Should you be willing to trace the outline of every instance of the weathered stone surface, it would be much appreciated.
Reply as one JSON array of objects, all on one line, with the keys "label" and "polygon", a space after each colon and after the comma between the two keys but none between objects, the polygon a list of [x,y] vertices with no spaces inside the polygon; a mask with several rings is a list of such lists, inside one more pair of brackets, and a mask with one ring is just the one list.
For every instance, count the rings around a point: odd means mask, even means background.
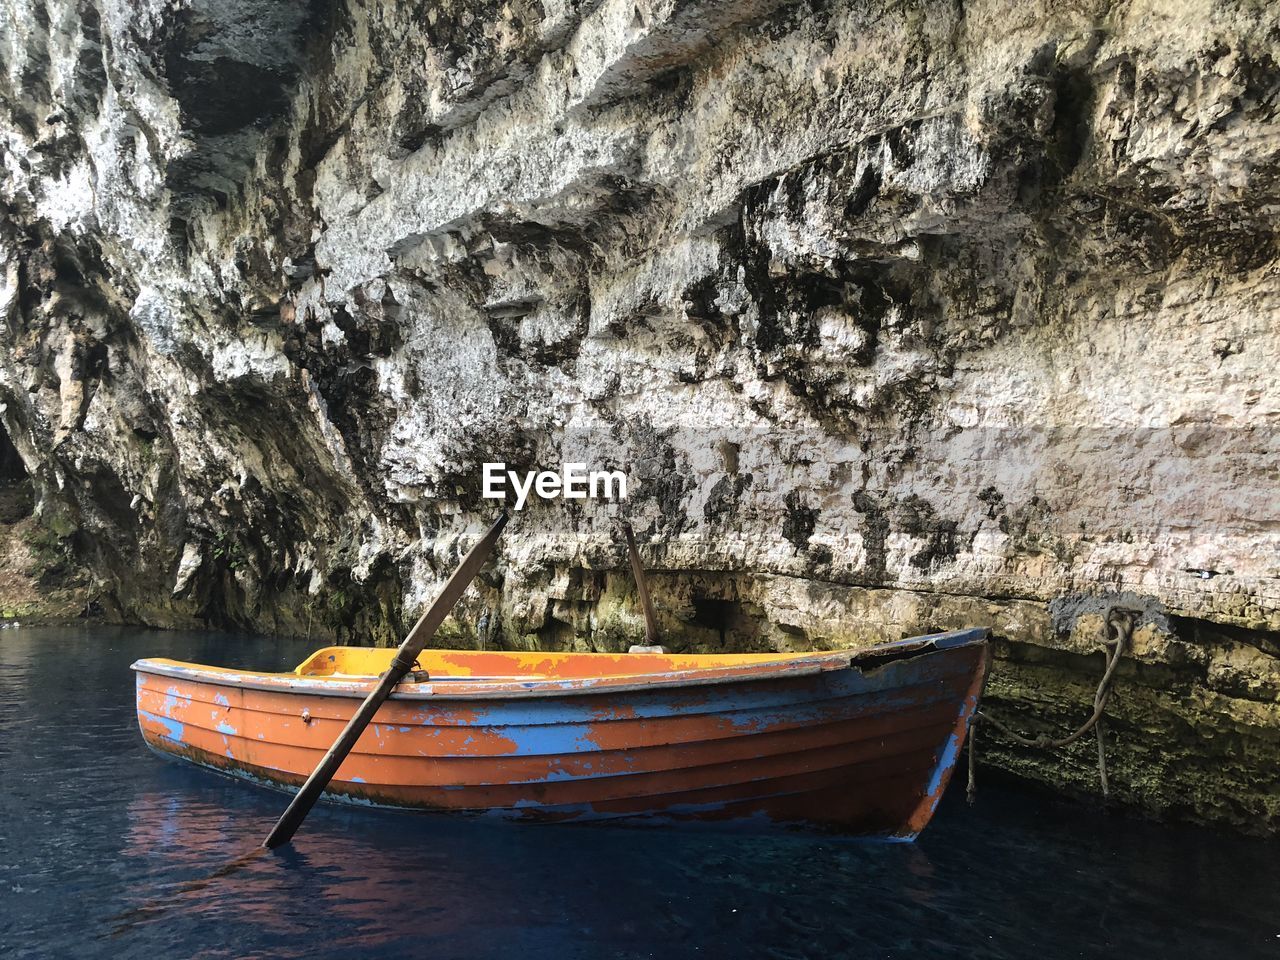
[{"label": "weathered stone surface", "polygon": [[[255,0],[2,0],[0,8],[0,419],[35,479],[41,506],[101,579],[122,618],[388,640],[428,596],[481,526],[480,463],[499,459],[518,469],[576,460],[625,466],[635,480],[629,504],[672,644],[791,648],[861,643],[960,624],[991,623],[1003,641],[991,709],[1027,726],[1083,720],[1096,676],[1099,617],[1112,594],[1143,612],[1134,660],[1123,668],[1111,727],[1115,793],[1145,807],[1276,831],[1280,745],[1280,559],[1276,502],[1280,291],[1275,230],[1280,199],[1278,13],[1259,4],[1165,0],[1063,4],[610,0],[287,5]],[[498,568],[462,605],[447,642],[602,647],[627,643],[641,632],[609,510],[555,504],[527,509],[509,531]],[[1005,747],[992,735],[987,758],[1014,771],[1095,790],[1087,748],[1059,762]]]}]

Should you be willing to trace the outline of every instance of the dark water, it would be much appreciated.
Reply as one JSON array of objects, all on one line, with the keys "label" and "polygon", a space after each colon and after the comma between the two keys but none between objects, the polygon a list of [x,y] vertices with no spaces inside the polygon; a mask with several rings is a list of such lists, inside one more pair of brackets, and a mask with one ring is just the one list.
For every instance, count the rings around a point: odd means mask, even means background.
[{"label": "dark water", "polygon": [[256,846],[284,806],[285,796],[162,761],[143,748],[135,726],[130,662],[142,655],[163,655],[265,668],[292,666],[308,652],[305,644],[235,637],[94,628],[0,631],[0,957],[230,957],[617,958],[1097,958],[1280,958],[1280,845],[1095,815],[989,787],[970,809],[956,783],[930,828],[915,845],[879,845],[817,837],[482,823],[325,807],[316,810],[291,848],[219,870]]}]

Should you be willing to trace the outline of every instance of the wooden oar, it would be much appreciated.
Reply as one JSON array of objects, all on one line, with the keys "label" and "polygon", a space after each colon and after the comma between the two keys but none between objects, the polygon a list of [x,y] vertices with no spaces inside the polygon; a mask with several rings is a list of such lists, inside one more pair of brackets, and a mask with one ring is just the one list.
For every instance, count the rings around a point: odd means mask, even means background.
[{"label": "wooden oar", "polygon": [[505,509],[495,523],[465,557],[446,583],[440,594],[415,625],[400,646],[388,669],[345,727],[333,745],[303,785],[263,843],[264,848],[273,849],[288,843],[380,707],[387,699],[394,688],[413,667],[418,655],[435,633],[487,559],[508,519]]},{"label": "wooden oar", "polygon": [[638,552],[630,523],[624,521],[622,525],[628,548],[629,559],[645,620],[646,636],[646,646],[656,646],[660,645],[655,614],[650,597],[643,567]]}]

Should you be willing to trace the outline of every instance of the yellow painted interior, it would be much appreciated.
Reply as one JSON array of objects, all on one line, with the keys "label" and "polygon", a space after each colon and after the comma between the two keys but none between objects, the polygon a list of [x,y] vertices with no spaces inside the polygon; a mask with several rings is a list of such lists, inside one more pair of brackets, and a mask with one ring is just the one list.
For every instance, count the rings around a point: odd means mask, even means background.
[{"label": "yellow painted interior", "polygon": [[[452,677],[481,678],[558,678],[605,677],[662,673],[667,671],[727,667],[778,661],[808,656],[812,653],[683,654],[638,653],[632,654],[425,650],[418,657],[417,668],[428,672],[433,679]],[[387,670],[396,651],[390,648],[332,646],[320,649],[295,669],[296,675],[341,678],[378,675]]]}]

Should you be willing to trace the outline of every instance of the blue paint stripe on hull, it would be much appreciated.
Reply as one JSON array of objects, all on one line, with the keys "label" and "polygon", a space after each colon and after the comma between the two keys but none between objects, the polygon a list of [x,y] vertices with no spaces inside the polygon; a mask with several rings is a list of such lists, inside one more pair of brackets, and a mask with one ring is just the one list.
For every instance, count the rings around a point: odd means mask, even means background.
[{"label": "blue paint stripe on hull", "polygon": [[[916,724],[908,722],[889,731],[858,735],[856,731],[834,742],[810,747],[797,747],[791,741],[796,735],[811,732],[813,728],[748,734],[732,739],[730,743],[754,743],[758,752],[749,757],[729,760],[718,759],[715,751],[727,748],[724,740],[686,741],[679,746],[696,751],[702,748],[711,754],[706,760],[684,764],[673,764],[651,769],[623,769],[610,767],[610,760],[621,756],[638,761],[646,751],[666,751],[670,745],[546,754],[549,769],[546,775],[521,779],[473,780],[464,778],[466,765],[486,764],[509,757],[478,756],[438,758],[418,755],[391,755],[381,752],[365,753],[372,756],[428,765],[446,760],[459,776],[458,788],[598,782],[618,778],[651,776],[677,770],[686,772],[729,764],[748,765],[756,761],[775,759],[779,757],[829,752],[877,740],[884,742],[916,735],[923,731],[935,731],[938,743],[954,725],[954,718],[932,716]],[[605,770],[570,774],[555,770],[555,760],[579,759],[589,757]],[[232,749],[222,754],[230,758],[248,760],[257,741],[241,736],[223,736]],[[160,734],[176,748],[192,748],[187,741]],[[392,786],[388,783],[372,781],[374,787]],[[847,720],[838,720],[821,726],[852,722]],[[323,751],[314,749],[317,762]]]},{"label": "blue paint stripe on hull", "polygon": [[[916,690],[890,691],[833,698],[763,711],[750,709],[721,711],[713,715],[729,721],[742,737],[752,737],[774,725],[785,724],[790,726],[830,724],[937,707],[955,698],[953,694]],[[647,725],[669,717],[597,720],[591,723],[546,724],[494,727],[484,723],[471,726],[475,731],[500,736],[515,748],[501,753],[442,755],[465,759],[555,756],[603,752],[591,736],[603,725],[613,731],[632,725]],[[397,741],[404,744],[421,741],[421,750],[412,753],[401,750],[394,753],[370,746],[367,733],[352,753],[380,756],[422,757],[436,755],[430,752],[431,735],[443,731],[456,735],[457,727],[437,727],[424,725],[408,732],[396,726]],[[238,709],[237,731],[245,742],[257,742],[251,712]],[[197,728],[218,734],[229,732],[211,724],[207,726],[194,724]],[[305,747],[289,744],[321,755],[327,747]],[[336,731],[341,725],[336,721],[329,721]]]}]

